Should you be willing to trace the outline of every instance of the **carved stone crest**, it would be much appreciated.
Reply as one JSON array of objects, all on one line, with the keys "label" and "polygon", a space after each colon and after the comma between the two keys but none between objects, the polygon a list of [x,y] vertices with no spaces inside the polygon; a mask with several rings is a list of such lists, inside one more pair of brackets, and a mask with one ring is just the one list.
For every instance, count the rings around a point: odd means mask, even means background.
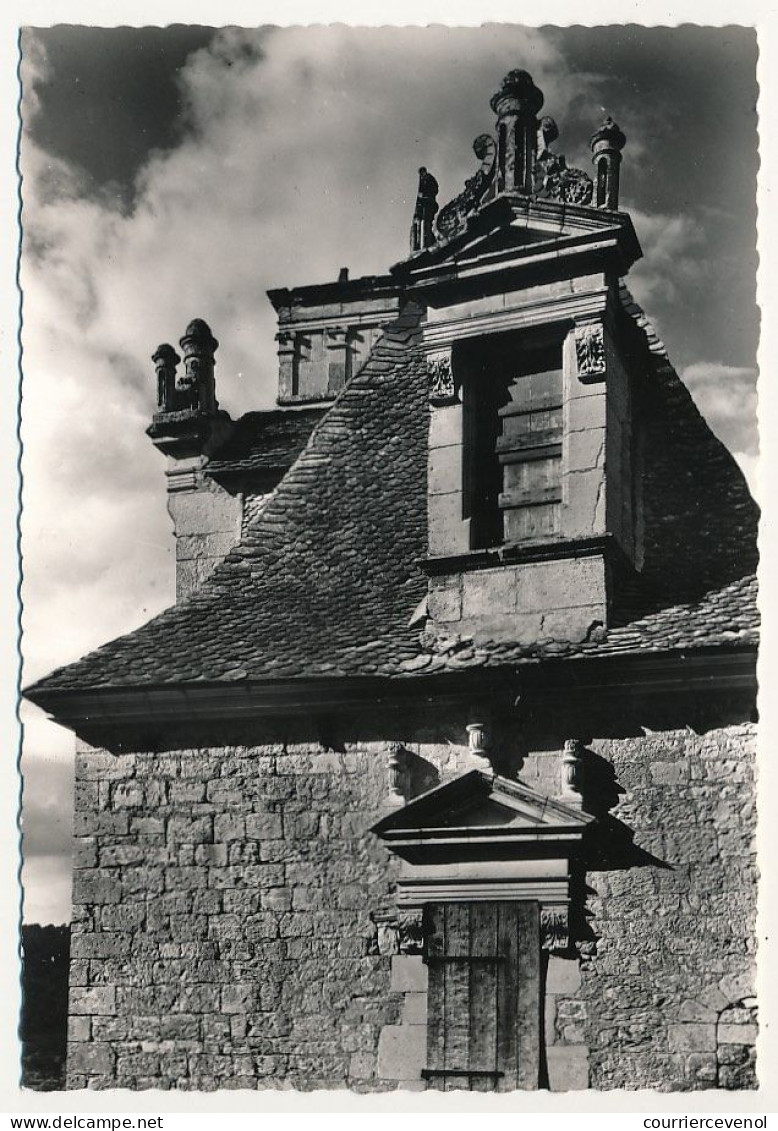
[{"label": "carved stone crest", "polygon": [[603,331],[601,323],[590,323],[575,328],[575,342],[577,367],[579,378],[603,376],[606,371]]},{"label": "carved stone crest", "polygon": [[496,152],[496,145],[494,140],[488,133],[477,136],[473,144],[474,153],[481,163],[475,174],[465,182],[464,190],[443,208],[438,215],[436,225],[439,235],[444,239],[450,238],[465,227],[467,216],[477,208],[493,182]]},{"label": "carved stone crest", "polygon": [[541,947],[545,950],[566,950],[569,945],[569,935],[568,912],[566,907],[542,907],[540,913]]},{"label": "carved stone crest", "polygon": [[388,912],[371,913],[370,918],[374,926],[374,933],[371,937],[368,948],[369,953],[386,955],[405,954],[421,954],[423,950],[424,936],[423,911],[419,908]]},{"label": "carved stone crest", "polygon": [[457,398],[452,366],[450,350],[428,354],[426,362],[429,383],[429,397],[432,404],[441,405],[456,403]]}]

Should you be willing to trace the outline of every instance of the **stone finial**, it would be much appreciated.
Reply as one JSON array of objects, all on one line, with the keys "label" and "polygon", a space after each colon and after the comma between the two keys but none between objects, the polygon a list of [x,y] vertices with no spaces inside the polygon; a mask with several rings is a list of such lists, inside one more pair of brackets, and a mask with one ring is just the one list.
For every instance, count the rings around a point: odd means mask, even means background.
[{"label": "stone finial", "polygon": [[487,773],[493,773],[491,762],[491,734],[485,711],[475,706],[470,711],[470,720],[466,726],[470,758],[477,768]]},{"label": "stone finial", "polygon": [[388,791],[385,804],[389,807],[396,808],[402,807],[406,800],[406,787],[407,772],[403,757],[404,748],[401,743],[394,742],[387,744]]},{"label": "stone finial", "polygon": [[580,808],[582,804],[583,765],[582,758],[584,747],[580,739],[569,739],[565,741],[561,762],[561,798],[567,803]]},{"label": "stone finial", "polygon": [[150,359],[154,362],[157,379],[157,404],[160,412],[168,412],[175,411],[176,405],[176,369],[181,360],[180,356],[169,343],[161,343]]},{"label": "stone finial", "polygon": [[207,323],[201,319],[194,319],[188,325],[180,343],[184,358],[185,371],[183,376],[179,379],[177,387],[182,408],[191,408],[210,415],[215,413],[218,406],[215,398],[214,355],[219,343],[213,336]]},{"label": "stone finial", "polygon": [[525,116],[535,116],[541,108],[544,102],[543,92],[535,86],[532,76],[524,69],[513,69],[503,78],[500,88],[491,98],[490,105],[499,118],[509,114],[519,114]]},{"label": "stone finial", "polygon": [[626,143],[626,136],[609,115],[600,127],[591,137],[592,160],[596,170],[596,191],[595,202],[597,207],[613,210],[618,209],[619,193],[619,171],[622,158],[621,151]]},{"label": "stone finial", "polygon": [[411,232],[410,246],[412,252],[418,251],[430,246],[435,242],[433,231],[433,221],[438,209],[437,196],[439,189],[437,180],[423,165],[419,170],[419,182]]},{"label": "stone finial", "polygon": [[537,88],[528,72],[518,69],[508,73],[503,80],[500,88],[490,100],[491,107],[497,115],[497,191],[530,194],[533,189],[533,179],[539,126],[536,115],[544,103],[543,93]]}]

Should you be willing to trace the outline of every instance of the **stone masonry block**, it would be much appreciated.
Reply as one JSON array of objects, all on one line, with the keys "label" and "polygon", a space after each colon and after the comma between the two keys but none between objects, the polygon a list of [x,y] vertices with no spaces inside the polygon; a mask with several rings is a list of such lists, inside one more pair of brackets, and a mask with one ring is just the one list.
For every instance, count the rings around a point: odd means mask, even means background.
[{"label": "stone masonry block", "polygon": [[433,556],[468,552],[470,547],[469,520],[463,520],[463,504],[461,490],[449,494],[433,495],[428,496],[428,551]]},{"label": "stone masonry block", "polygon": [[546,1049],[547,1066],[550,1092],[578,1091],[589,1089],[588,1047],[584,1045],[554,1045]]},{"label": "stone masonry block", "polygon": [[429,454],[428,469],[428,492],[432,495],[446,494],[454,492],[462,492],[462,448],[459,444],[431,449]]},{"label": "stone masonry block", "polygon": [[605,467],[605,439],[606,433],[604,428],[594,428],[581,431],[573,431],[568,438],[566,468],[567,472],[589,470]]},{"label": "stone masonry block", "polygon": [[214,820],[214,842],[219,843],[236,840],[243,840],[246,834],[244,817],[228,813],[217,815]]},{"label": "stone masonry block", "polygon": [[517,595],[517,570],[510,568],[501,567],[496,569],[483,570],[464,574],[462,578],[462,617],[494,616],[504,612],[512,612],[516,609]]},{"label": "stone masonry block", "polygon": [[582,559],[567,559],[554,562],[528,563],[517,568],[517,611],[522,612],[553,612],[559,609],[600,604],[605,601],[605,569],[603,559],[596,556]]},{"label": "stone masonry block", "polygon": [[214,558],[224,558],[235,543],[235,534],[231,531],[227,533],[201,533],[193,535],[180,535],[176,541],[176,549],[178,561],[203,557]]},{"label": "stone masonry block", "polygon": [[690,1000],[685,1000],[681,1005],[678,1018],[682,1021],[714,1023],[717,1018],[717,1014],[715,1010],[698,1001]]},{"label": "stone masonry block", "polygon": [[427,994],[419,992],[411,992],[404,995],[402,1019],[403,1025],[427,1025],[427,1020],[428,1007],[427,1000]]},{"label": "stone masonry block", "polygon": [[177,538],[200,534],[209,534],[220,533],[231,534],[236,541],[240,531],[241,509],[240,499],[232,496],[222,489],[211,491],[181,492],[168,496],[168,507],[175,529]]},{"label": "stone masonry block", "polygon": [[381,1079],[402,1081],[419,1079],[426,1060],[427,1038],[426,1025],[397,1025],[384,1027],[380,1033],[378,1049],[378,1075]]},{"label": "stone masonry block", "polygon": [[116,1013],[116,992],[114,986],[98,986],[90,988],[76,988],[71,990],[70,997],[69,1011],[71,1015],[111,1015]]},{"label": "stone masonry block", "polygon": [[170,818],[167,824],[167,837],[168,843],[187,843],[196,844],[209,842],[212,840],[213,820],[212,816],[192,817],[175,816]]},{"label": "stone masonry block", "polygon": [[459,403],[454,405],[433,408],[430,417],[429,448],[434,449],[461,445],[463,436],[462,427],[462,407]]},{"label": "stone masonry block", "polygon": [[725,1024],[719,1024],[717,1031],[717,1037],[719,1044],[732,1044],[743,1045],[752,1044],[756,1042],[758,1030],[756,1025],[752,1024]]},{"label": "stone masonry block", "polygon": [[690,776],[690,768],[687,761],[664,761],[662,762],[651,762],[650,767],[651,778],[655,785],[682,785],[688,783]]},{"label": "stone masonry block", "polygon": [[136,759],[135,754],[123,755],[115,755],[91,749],[85,752],[79,752],[76,757],[76,775],[79,781],[93,780],[98,781],[119,780],[131,778],[135,775]]},{"label": "stone masonry block", "polygon": [[581,987],[581,973],[578,959],[567,959],[553,956],[549,956],[546,983],[546,989],[548,993],[561,994],[573,994]]},{"label": "stone masonry block", "polygon": [[109,1045],[91,1042],[80,1044],[75,1044],[70,1047],[68,1053],[68,1071],[93,1075],[107,1075],[112,1073],[114,1065],[114,1054]]},{"label": "stone masonry block", "polygon": [[563,535],[568,538],[587,537],[605,533],[606,501],[606,484],[604,468],[596,468],[591,470],[571,470],[563,476],[564,503],[562,508],[561,525]]},{"label": "stone masonry block", "polygon": [[450,622],[460,620],[462,608],[462,598],[457,578],[457,584],[444,587],[438,587],[430,590],[428,600],[428,609],[430,618],[434,621],[443,622]]},{"label": "stone masonry block", "polygon": [[426,994],[428,983],[428,970],[422,959],[422,955],[394,955],[391,961],[391,990],[395,992],[416,992]]},{"label": "stone masonry block", "polygon": [[118,903],[120,899],[120,887],[118,875],[114,877],[109,874],[103,875],[85,874],[75,871],[73,879],[73,903],[105,904]]},{"label": "stone masonry block", "polygon": [[89,1016],[78,1016],[68,1018],[67,1039],[70,1044],[74,1044],[78,1042],[89,1042],[91,1034],[91,1020]]},{"label": "stone masonry block", "polygon": [[364,1080],[369,1079],[373,1076],[375,1069],[375,1056],[369,1053],[357,1052],[352,1055],[349,1064],[349,1077],[355,1080]]},{"label": "stone masonry block", "polygon": [[669,1048],[671,1052],[684,1053],[713,1051],[716,1047],[716,1025],[705,1023],[682,1023],[669,1026],[668,1031]]}]

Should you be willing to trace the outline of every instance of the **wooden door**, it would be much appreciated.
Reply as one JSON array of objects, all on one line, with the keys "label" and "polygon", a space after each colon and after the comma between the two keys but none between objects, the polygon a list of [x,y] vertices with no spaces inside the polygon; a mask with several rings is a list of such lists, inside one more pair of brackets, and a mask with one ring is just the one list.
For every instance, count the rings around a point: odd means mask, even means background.
[{"label": "wooden door", "polygon": [[532,1089],[539,1087],[540,1026],[541,1022],[539,906],[534,902],[454,902],[427,905],[427,961],[429,969],[427,1066],[422,1074],[431,1087],[444,1091],[462,1087],[473,1091]]}]

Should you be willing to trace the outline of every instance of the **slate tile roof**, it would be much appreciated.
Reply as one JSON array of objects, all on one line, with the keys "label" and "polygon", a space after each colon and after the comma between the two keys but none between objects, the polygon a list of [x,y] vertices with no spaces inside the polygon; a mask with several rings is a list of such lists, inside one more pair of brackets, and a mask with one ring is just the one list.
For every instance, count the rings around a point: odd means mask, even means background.
[{"label": "slate tile roof", "polygon": [[[434,635],[424,614],[428,582],[417,562],[426,555],[426,451],[429,417],[426,373],[420,347],[418,309],[409,303],[396,322],[387,328],[367,362],[315,426],[304,450],[264,505],[246,524],[242,538],[201,588],[136,631],[51,674],[25,693],[45,705],[49,692],[166,684],[350,676],[416,677],[439,671],[518,664],[552,656],[565,658],[654,653],[724,645],[754,645],[757,636],[756,579],[745,577],[690,602],[651,613],[573,644],[539,640],[530,647]],[[249,437],[238,459],[252,460],[253,441]]]},{"label": "slate tile roof", "polygon": [[279,410],[247,413],[238,420],[232,434],[211,459],[206,468],[206,474],[215,479],[286,471],[294,462],[305,446],[315,425],[327,411],[325,407],[297,410]]}]

